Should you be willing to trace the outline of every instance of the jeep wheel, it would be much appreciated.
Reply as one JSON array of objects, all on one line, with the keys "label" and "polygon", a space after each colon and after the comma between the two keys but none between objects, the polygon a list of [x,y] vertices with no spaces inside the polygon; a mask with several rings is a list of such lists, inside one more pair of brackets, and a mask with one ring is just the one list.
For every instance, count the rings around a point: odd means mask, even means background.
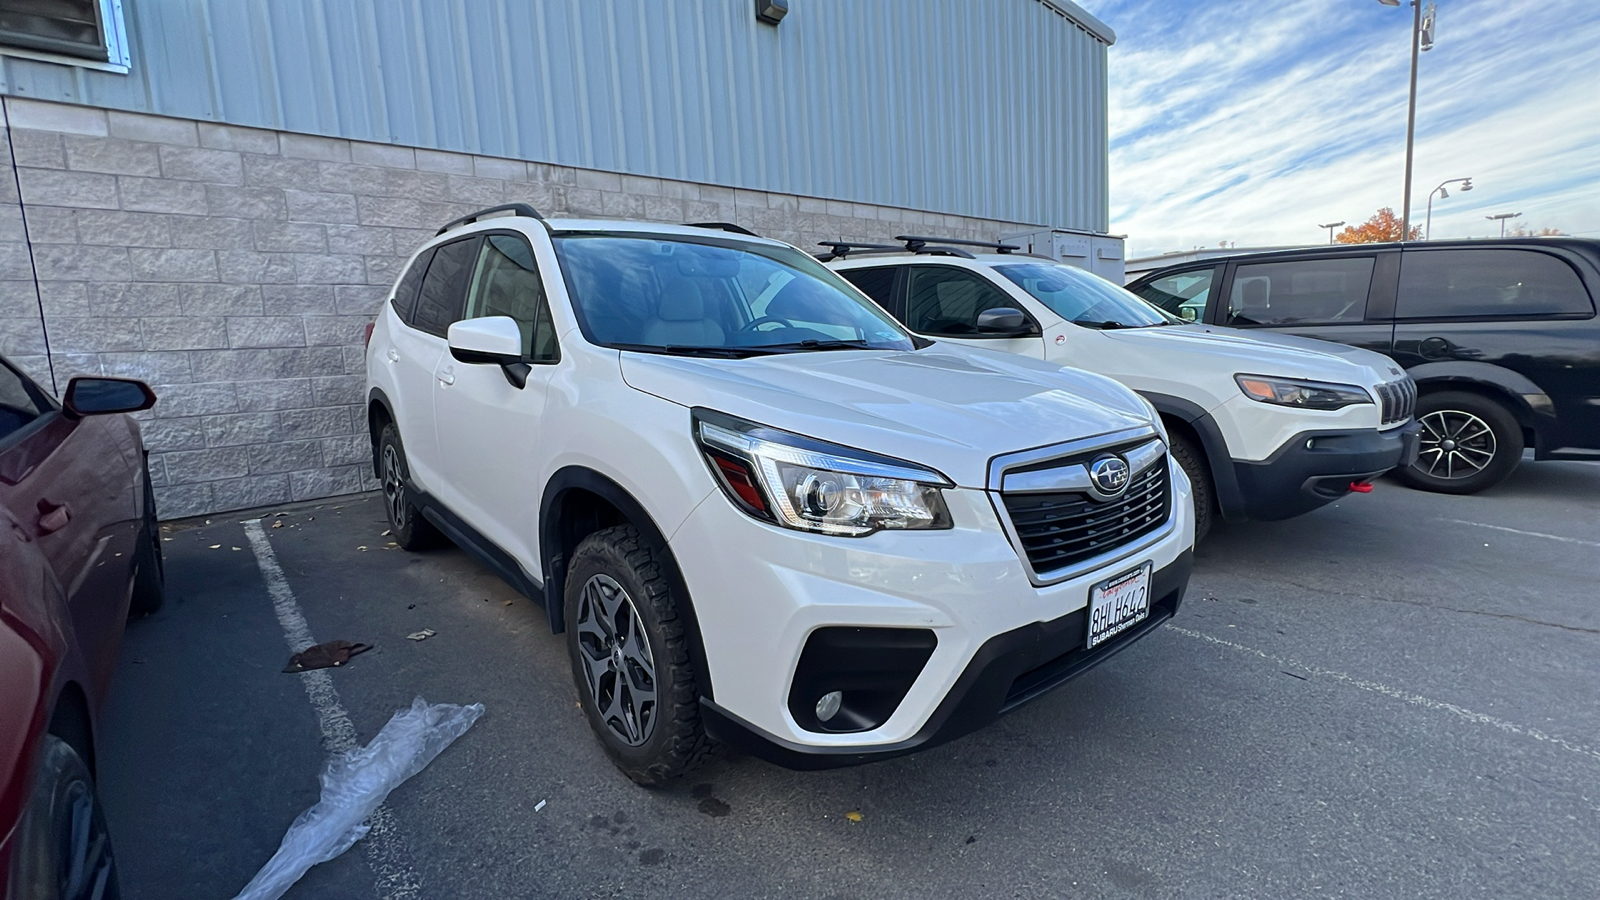
[{"label": "jeep wheel", "polygon": [[1524,449],[1522,430],[1513,415],[1502,405],[1479,395],[1465,392],[1446,391],[1423,395],[1417,402],[1416,416],[1422,426],[1418,458],[1410,468],[1395,471],[1398,478],[1413,488],[1452,494],[1477,493],[1500,482],[1518,465]]},{"label": "jeep wheel", "polygon": [[41,900],[116,900],[120,895],[115,864],[103,815],[88,768],[71,746],[53,735],[46,735],[35,786],[17,829],[12,846],[11,896]]},{"label": "jeep wheel", "polygon": [[408,484],[409,473],[403,448],[396,428],[392,423],[386,425],[381,433],[379,443],[379,471],[384,497],[385,509],[393,537],[402,549],[409,551],[426,549],[439,543],[441,536],[435,527],[422,516],[421,512],[411,500]]},{"label": "jeep wheel", "polygon": [[636,783],[651,787],[685,774],[706,760],[714,748],[700,721],[696,682],[683,625],[674,604],[671,587],[663,570],[662,551],[648,543],[634,527],[624,525],[603,530],[587,536],[574,551],[565,582],[564,611],[567,642],[575,683],[589,724],[616,765]]},{"label": "jeep wheel", "polygon": [[1191,482],[1195,513],[1195,539],[1197,543],[1209,533],[1213,523],[1216,500],[1208,462],[1202,450],[1182,434],[1171,434],[1171,453]]}]

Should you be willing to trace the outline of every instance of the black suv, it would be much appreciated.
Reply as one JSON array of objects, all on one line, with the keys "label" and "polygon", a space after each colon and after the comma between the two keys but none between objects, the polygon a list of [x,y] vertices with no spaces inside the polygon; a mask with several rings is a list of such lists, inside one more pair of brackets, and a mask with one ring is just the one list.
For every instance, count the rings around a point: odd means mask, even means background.
[{"label": "black suv", "polygon": [[1537,459],[1600,459],[1600,327],[1593,298],[1600,289],[1600,240],[1569,238],[1513,239],[1344,245],[1215,258],[1154,271],[1128,285],[1129,289],[1171,313],[1211,326],[1262,329],[1352,345],[1387,354],[1410,371],[1420,392],[1415,415],[1423,424],[1421,451],[1413,467],[1395,473],[1414,487],[1450,493],[1473,493],[1494,485],[1510,473],[1530,445]]}]

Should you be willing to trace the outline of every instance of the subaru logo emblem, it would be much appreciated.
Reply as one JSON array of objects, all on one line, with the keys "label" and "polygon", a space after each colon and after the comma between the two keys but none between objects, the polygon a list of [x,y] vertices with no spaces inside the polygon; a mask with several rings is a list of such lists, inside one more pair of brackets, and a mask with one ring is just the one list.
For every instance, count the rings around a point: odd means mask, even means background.
[{"label": "subaru logo emblem", "polygon": [[1088,467],[1091,484],[1106,499],[1116,498],[1125,491],[1130,481],[1131,471],[1127,462],[1119,456],[1107,455],[1095,459]]}]

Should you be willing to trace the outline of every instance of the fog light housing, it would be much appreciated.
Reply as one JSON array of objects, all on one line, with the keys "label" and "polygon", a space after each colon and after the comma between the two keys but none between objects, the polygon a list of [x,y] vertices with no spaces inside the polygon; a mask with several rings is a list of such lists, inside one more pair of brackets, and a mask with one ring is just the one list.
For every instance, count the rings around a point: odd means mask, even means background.
[{"label": "fog light housing", "polygon": [[818,721],[827,722],[837,714],[841,706],[843,697],[842,692],[838,691],[832,691],[823,695],[817,702],[815,711]]}]

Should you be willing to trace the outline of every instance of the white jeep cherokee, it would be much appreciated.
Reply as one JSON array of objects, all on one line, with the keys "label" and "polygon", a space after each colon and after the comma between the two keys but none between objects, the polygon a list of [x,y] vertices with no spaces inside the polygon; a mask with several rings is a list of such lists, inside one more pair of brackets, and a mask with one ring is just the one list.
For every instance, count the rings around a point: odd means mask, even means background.
[{"label": "white jeep cherokee", "polygon": [[589,722],[618,766],[639,783],[655,783],[693,768],[718,739],[793,768],[834,767],[904,753],[961,735],[1109,657],[1175,614],[1188,580],[1194,535],[1191,493],[1152,407],[1113,380],[1018,357],[942,346],[915,337],[815,260],[788,244],[705,228],[544,218],[516,203],[452,221],[414,255],[370,333],[367,358],[373,457],[396,540],[414,550],[441,531],[546,608],[553,631],[565,631],[576,685]]},{"label": "white jeep cherokee", "polygon": [[1354,492],[1368,492],[1371,480],[1393,468],[1408,466],[1417,455],[1420,427],[1412,419],[1416,386],[1392,360],[1375,352],[1321,341],[1185,323],[1117,286],[1087,272],[1044,257],[1014,253],[1009,245],[905,235],[897,238],[905,246],[828,242],[824,260],[913,332],[945,342],[1005,351],[1107,375],[1137,391],[1158,409],[1171,437],[1172,452],[1190,477],[1196,504],[1197,538],[1206,535],[1217,512],[1227,521],[1284,519],[1305,513]]}]

